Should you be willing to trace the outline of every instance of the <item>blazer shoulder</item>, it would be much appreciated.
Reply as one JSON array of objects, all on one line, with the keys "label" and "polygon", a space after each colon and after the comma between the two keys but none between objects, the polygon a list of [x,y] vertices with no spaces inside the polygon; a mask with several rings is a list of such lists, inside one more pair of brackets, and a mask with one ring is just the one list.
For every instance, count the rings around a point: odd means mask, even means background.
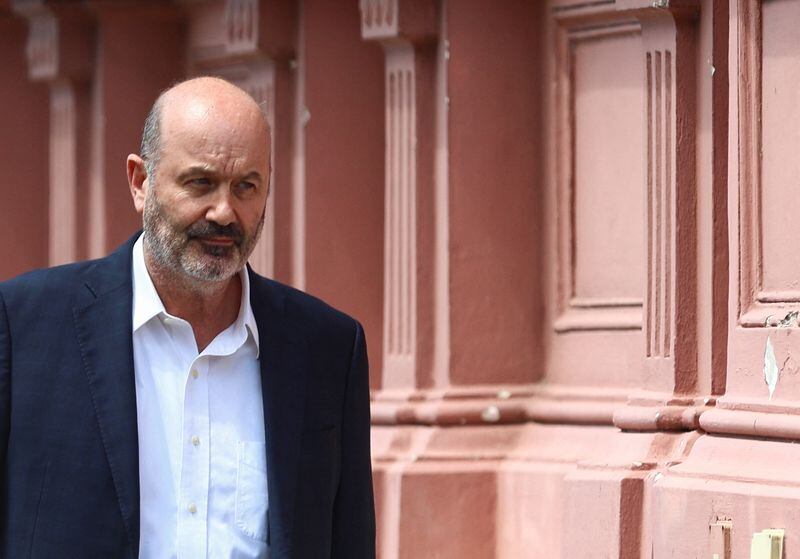
[{"label": "blazer shoulder", "polygon": [[251,274],[251,280],[258,285],[258,290],[262,292],[269,292],[274,300],[282,302],[283,310],[287,319],[313,329],[319,329],[326,331],[333,329],[353,332],[359,323],[356,319],[319,298],[303,291],[271,279],[265,278],[256,274]]},{"label": "blazer shoulder", "polygon": [[101,258],[77,262],[53,267],[34,270],[0,283],[0,296],[5,300],[8,307],[32,305],[37,306],[52,306],[69,300],[80,292],[95,297],[100,294],[123,288],[130,292],[131,278],[131,253],[133,245],[142,232],[137,232],[110,254]]},{"label": "blazer shoulder", "polygon": [[25,302],[39,302],[45,304],[52,304],[63,298],[67,290],[74,286],[80,285],[81,280],[87,269],[91,268],[95,261],[85,261],[48,268],[38,269],[30,271],[0,283],[0,293],[7,305],[11,306]]}]

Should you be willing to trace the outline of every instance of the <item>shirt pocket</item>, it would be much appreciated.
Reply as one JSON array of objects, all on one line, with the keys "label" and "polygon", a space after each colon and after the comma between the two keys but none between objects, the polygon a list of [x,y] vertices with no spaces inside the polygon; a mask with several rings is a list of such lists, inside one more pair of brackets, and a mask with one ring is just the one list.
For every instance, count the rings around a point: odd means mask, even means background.
[{"label": "shirt pocket", "polygon": [[266,460],[266,445],[262,442],[239,441],[237,447],[238,457],[235,503],[235,521],[238,528],[248,536],[263,542],[267,541],[267,522],[268,498]]}]

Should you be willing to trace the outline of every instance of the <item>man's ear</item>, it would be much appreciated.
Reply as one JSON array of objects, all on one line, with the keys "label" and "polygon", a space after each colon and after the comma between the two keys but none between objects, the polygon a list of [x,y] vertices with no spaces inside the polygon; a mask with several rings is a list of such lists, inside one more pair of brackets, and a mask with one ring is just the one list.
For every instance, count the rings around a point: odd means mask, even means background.
[{"label": "man's ear", "polygon": [[149,183],[147,172],[144,160],[139,156],[135,154],[130,154],[127,158],[126,166],[128,182],[136,211],[140,214],[143,212],[146,193]]}]

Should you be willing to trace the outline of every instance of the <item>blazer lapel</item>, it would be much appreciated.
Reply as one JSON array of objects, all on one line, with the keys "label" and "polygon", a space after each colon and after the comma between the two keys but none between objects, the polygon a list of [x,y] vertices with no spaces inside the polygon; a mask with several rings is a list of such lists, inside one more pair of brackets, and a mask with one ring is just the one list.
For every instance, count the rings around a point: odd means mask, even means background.
[{"label": "blazer lapel", "polygon": [[270,550],[273,557],[287,557],[291,554],[293,523],[296,516],[295,500],[298,478],[300,445],[303,429],[306,381],[308,365],[307,341],[286,315],[285,294],[281,293],[267,281],[251,273],[251,303],[259,332],[260,344],[260,363],[265,424],[269,505],[268,521]]},{"label": "blazer lapel", "polygon": [[138,557],[139,537],[139,482],[137,417],[132,338],[132,303],[131,248],[135,237],[106,259],[101,260],[88,272],[84,288],[74,309],[74,318],[78,341],[101,436],[116,491],[116,495],[128,537],[133,559]]}]

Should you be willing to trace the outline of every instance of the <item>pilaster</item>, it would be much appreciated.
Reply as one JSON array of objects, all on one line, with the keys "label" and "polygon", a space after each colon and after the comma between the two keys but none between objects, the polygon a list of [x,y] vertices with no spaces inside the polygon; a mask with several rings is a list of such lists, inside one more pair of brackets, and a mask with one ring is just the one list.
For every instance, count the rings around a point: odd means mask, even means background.
[{"label": "pilaster", "polygon": [[697,81],[696,68],[699,2],[672,2],[664,7],[654,7],[649,3],[632,1],[618,2],[618,10],[626,10],[640,22],[645,62],[645,123],[646,145],[645,220],[646,228],[644,323],[645,351],[642,390],[630,396],[628,406],[615,412],[614,421],[619,428],[645,430],[691,430],[697,428],[700,414],[714,399],[708,394],[698,394],[697,265],[697,200],[696,177]]},{"label": "pilaster", "polygon": [[94,37],[91,19],[82,6],[35,0],[18,0],[14,5],[15,11],[28,19],[29,32],[26,50],[30,80],[48,84],[50,95],[49,188],[49,265],[55,265],[70,262],[86,256],[87,231],[85,226],[87,214],[82,200],[86,199],[89,177],[86,166],[78,163],[89,157],[89,100],[94,50]]},{"label": "pilaster", "polygon": [[362,0],[361,5],[362,36],[368,40],[381,42],[385,56],[385,127],[386,133],[385,182],[383,354],[383,389],[389,391],[409,391],[431,385],[433,318],[433,219],[434,181],[433,166],[435,145],[433,141],[436,52],[437,16],[435,4],[429,0],[396,0],[376,1]]}]

